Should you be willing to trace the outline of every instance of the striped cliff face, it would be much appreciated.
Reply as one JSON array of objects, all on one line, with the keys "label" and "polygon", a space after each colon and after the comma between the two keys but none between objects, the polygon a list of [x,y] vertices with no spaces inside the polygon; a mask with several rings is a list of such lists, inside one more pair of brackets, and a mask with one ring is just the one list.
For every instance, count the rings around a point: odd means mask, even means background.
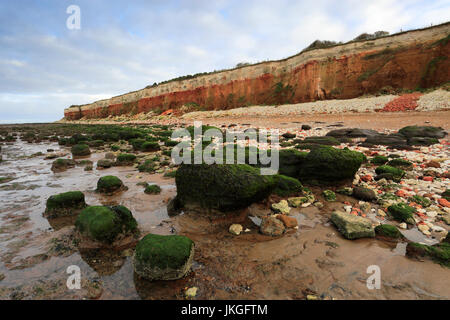
[{"label": "striped cliff face", "polygon": [[373,40],[353,42],[329,48],[307,51],[283,60],[267,62],[200,76],[185,80],[173,81],[89,104],[66,108],[64,114],[66,119],[73,120],[83,118],[103,118],[110,115],[133,114],[154,110],[176,109],[187,104],[196,104],[208,110],[228,109],[250,105],[295,103],[326,99],[341,99],[354,98],[364,94],[379,92],[383,87],[390,86],[394,88],[411,89],[432,87],[450,81],[450,22],[436,27],[412,31]]}]

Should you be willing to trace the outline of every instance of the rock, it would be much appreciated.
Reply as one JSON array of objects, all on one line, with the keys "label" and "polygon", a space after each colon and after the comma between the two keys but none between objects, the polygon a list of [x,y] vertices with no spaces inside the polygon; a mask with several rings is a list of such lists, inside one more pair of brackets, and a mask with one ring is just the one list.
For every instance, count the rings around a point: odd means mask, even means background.
[{"label": "rock", "polygon": [[287,228],[294,228],[298,226],[298,222],[296,218],[284,215],[285,214],[278,214],[276,218],[283,222],[284,226]]},{"label": "rock", "polygon": [[378,208],[377,214],[378,212],[378,215],[383,217],[387,215],[386,214],[383,210],[379,209]]},{"label": "rock", "polygon": [[294,208],[301,207],[301,205],[305,203],[310,202],[314,201],[314,199],[310,200],[312,199],[308,197],[292,197],[287,199],[289,206],[294,207]]},{"label": "rock", "polygon": [[326,135],[327,136],[331,136],[337,138],[345,137],[352,138],[356,138],[373,136],[380,135],[377,131],[369,129],[349,128],[344,128],[342,129],[338,129],[329,131]]},{"label": "rock", "polygon": [[382,166],[377,167],[375,171],[378,175],[375,179],[375,180],[383,178],[396,181],[400,180],[405,174],[405,172],[401,169],[386,165],[382,165]]},{"label": "rock", "polygon": [[276,179],[276,186],[274,190],[273,189],[273,193],[282,197],[298,194],[302,192],[302,185],[298,179],[287,176],[281,175],[276,175],[273,177],[275,181]]},{"label": "rock", "polygon": [[441,206],[446,207],[448,207],[446,208],[450,207],[450,202],[444,198],[440,198],[442,199],[438,199],[438,202]]},{"label": "rock", "polygon": [[60,158],[56,160],[52,163],[52,165],[51,170],[54,172],[61,172],[67,170],[68,168],[72,168],[75,167],[76,163],[75,161],[71,159],[66,159]]},{"label": "rock", "polygon": [[97,167],[104,168],[109,168],[113,166],[114,164],[115,163],[111,160],[107,159],[102,159],[97,161]]},{"label": "rock", "polygon": [[447,199],[445,200],[450,201],[450,189],[447,189],[441,194],[442,198]]},{"label": "rock", "polygon": [[324,190],[323,193],[323,195],[326,201],[336,201],[336,195],[333,191],[329,190]]},{"label": "rock", "polygon": [[362,175],[361,180],[365,182],[369,182],[373,180],[373,179],[372,175],[368,174],[367,174],[363,176]]},{"label": "rock", "polygon": [[1,281],[5,279],[5,275],[1,273],[0,274],[0,281]]},{"label": "rock", "polygon": [[316,203],[315,201],[313,205],[318,208],[319,208],[319,209],[324,207],[324,204],[321,202],[317,201]]},{"label": "rock", "polygon": [[395,219],[401,222],[405,222],[409,224],[415,224],[415,222],[413,218],[413,213],[415,213],[416,209],[407,205],[408,204],[402,203],[398,203],[388,207],[388,211],[391,216]]},{"label": "rock", "polygon": [[243,229],[242,225],[238,224],[232,224],[229,228],[229,232],[232,234],[236,235],[240,235],[240,234],[243,230]]},{"label": "rock", "polygon": [[77,215],[80,211],[86,207],[85,198],[84,194],[79,191],[72,191],[68,192],[62,193],[55,195],[49,197],[46,203],[46,209],[44,213],[44,217],[53,218],[65,216],[72,216]]},{"label": "rock", "polygon": [[283,136],[283,137],[287,139],[292,139],[296,137],[296,134],[288,132],[285,133],[281,135]]},{"label": "rock", "polygon": [[283,234],[285,230],[285,228],[284,223],[280,221],[280,220],[273,216],[263,217],[262,219],[260,227],[260,232],[265,235],[274,236],[279,236]]},{"label": "rock", "polygon": [[197,294],[198,288],[196,287],[190,287],[192,288],[188,288],[185,292],[186,299],[187,298],[194,298]]},{"label": "rock", "polygon": [[435,138],[425,137],[413,137],[408,140],[408,144],[412,146],[428,146],[439,143],[439,140]]},{"label": "rock", "polygon": [[152,185],[147,185],[145,188],[144,193],[149,194],[160,194],[162,190],[161,189],[158,185],[154,184]]},{"label": "rock", "polygon": [[118,155],[116,159],[115,165],[120,166],[129,166],[133,165],[136,159],[136,155],[127,153],[122,153]]},{"label": "rock", "polygon": [[353,192],[353,189],[349,187],[346,187],[336,190],[336,193],[343,194],[349,196],[351,196]]},{"label": "rock", "polygon": [[176,183],[178,195],[177,196],[182,206],[197,205],[201,207],[225,211],[238,209],[246,207],[252,203],[257,202],[267,197],[275,187],[277,182],[274,176],[260,175],[259,169],[243,164],[234,164],[224,165],[214,164],[210,165],[204,164],[182,164],[176,172]]},{"label": "rock", "polygon": [[418,195],[413,195],[409,200],[418,204],[425,208],[430,206],[432,202],[429,199]]},{"label": "rock", "polygon": [[378,155],[374,157],[369,161],[373,164],[376,165],[381,165],[385,164],[390,160],[387,157],[379,155]]},{"label": "rock", "polygon": [[290,212],[290,208],[287,201],[286,200],[282,200],[278,203],[273,203],[271,206],[272,210],[277,213],[277,212],[285,214],[287,214]]},{"label": "rock", "polygon": [[279,150],[279,174],[295,178],[298,178],[299,174],[299,170],[305,159],[308,154],[307,152],[301,152],[295,149],[289,148],[291,149],[285,149]]},{"label": "rock", "polygon": [[368,219],[338,211],[334,211],[331,216],[331,221],[335,224],[338,229],[343,235],[346,239],[354,239],[366,237],[375,237],[375,232],[371,222]]},{"label": "rock", "polygon": [[97,187],[96,191],[101,192],[99,193],[111,194],[115,192],[123,189],[124,187],[123,183],[118,177],[109,175],[110,176],[104,176],[99,179],[97,183]]},{"label": "rock", "polygon": [[105,206],[90,206],[85,208],[78,216],[75,225],[76,230],[82,235],[92,240],[104,243],[111,244],[115,241],[119,234],[126,235],[134,234],[137,230],[137,223],[132,214],[126,207],[118,205],[120,206],[109,207]]},{"label": "rock", "polygon": [[115,160],[116,157],[114,153],[110,152],[107,152],[105,155],[105,159],[111,160]]},{"label": "rock", "polygon": [[187,237],[178,235],[164,235],[148,234],[137,244],[133,260],[134,271],[140,276],[148,280],[175,280],[183,277],[191,270],[194,254],[194,242]]},{"label": "rock", "polygon": [[309,130],[312,128],[310,127],[312,126],[308,125],[305,124],[301,126],[301,130]]},{"label": "rock", "polygon": [[89,146],[86,144],[77,144],[73,146],[72,145],[71,151],[73,156],[87,156],[91,154],[91,152]]},{"label": "rock", "polygon": [[408,126],[401,128],[399,131],[400,134],[408,138],[417,137],[427,137],[440,139],[445,137],[447,134],[444,130],[444,129],[440,127],[424,126]]},{"label": "rock", "polygon": [[375,228],[375,233],[382,236],[392,238],[398,239],[403,237],[401,233],[395,226],[387,224],[383,224],[376,227]]},{"label": "rock", "polygon": [[392,167],[404,169],[404,170],[411,169],[413,166],[413,164],[409,161],[401,159],[393,159],[388,162],[387,165]]},{"label": "rock", "polygon": [[365,157],[362,153],[353,151],[346,149],[338,149],[327,146],[321,146],[321,147],[311,150],[306,156],[304,161],[299,169],[299,178],[301,182],[308,181],[318,183],[341,183],[347,180],[352,180],[355,174],[363,162]]},{"label": "rock", "polygon": [[426,245],[412,242],[408,243],[406,249],[406,256],[414,258],[429,256],[431,258],[435,261],[448,267],[450,266],[450,244],[444,240],[444,242],[431,246]]},{"label": "rock", "polygon": [[397,134],[383,135],[385,134],[379,134],[377,135],[369,136],[365,141],[363,144],[364,146],[377,145],[382,145],[401,148],[406,147],[407,147],[407,140],[404,136]]},{"label": "rock", "polygon": [[352,195],[357,199],[367,201],[372,201],[377,199],[377,197],[374,191],[368,188],[363,187],[359,186],[357,186],[353,188],[353,192]]},{"label": "rock", "polygon": [[446,214],[441,216],[442,220],[443,221],[448,225],[450,225],[450,214]]},{"label": "rock", "polygon": [[304,137],[306,138],[303,140],[295,139],[297,140],[293,141],[301,145],[304,144],[309,144],[326,145],[331,146],[335,145],[339,145],[340,143],[337,139],[333,137],[321,136],[312,136],[308,137]]},{"label": "rock", "polygon": [[404,223],[401,223],[399,224],[399,228],[404,229],[406,230],[407,228],[407,224],[403,222]]}]

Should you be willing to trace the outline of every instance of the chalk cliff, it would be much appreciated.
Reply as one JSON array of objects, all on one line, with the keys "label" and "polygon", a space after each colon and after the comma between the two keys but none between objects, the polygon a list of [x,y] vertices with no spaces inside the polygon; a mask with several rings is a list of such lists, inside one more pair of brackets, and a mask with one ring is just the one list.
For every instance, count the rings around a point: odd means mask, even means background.
[{"label": "chalk cliff", "polygon": [[168,82],[133,92],[84,105],[67,107],[64,112],[66,120],[76,120],[82,118],[103,118],[110,115],[133,114],[155,110],[176,109],[187,104],[194,104],[209,110],[227,109],[249,105],[296,103],[327,99],[344,99],[353,98],[370,93],[377,93],[383,88],[389,86],[393,88],[410,89],[433,87],[450,81],[450,22],[441,25],[424,29],[410,31],[366,41],[356,41],[327,48],[306,51],[282,60],[265,62],[224,71],[202,75],[189,79]]}]

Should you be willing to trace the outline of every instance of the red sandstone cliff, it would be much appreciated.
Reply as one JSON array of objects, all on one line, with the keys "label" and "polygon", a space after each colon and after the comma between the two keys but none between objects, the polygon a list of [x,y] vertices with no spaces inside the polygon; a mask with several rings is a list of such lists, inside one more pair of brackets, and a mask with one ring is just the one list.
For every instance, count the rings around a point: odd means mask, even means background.
[{"label": "red sandstone cliff", "polygon": [[353,42],[335,46],[330,48],[307,51],[283,60],[266,62],[196,77],[188,80],[173,81],[108,99],[81,106],[71,106],[64,111],[65,119],[72,120],[83,118],[102,118],[111,115],[146,112],[155,109],[163,110],[193,103],[208,109],[227,109],[249,105],[295,103],[326,99],[341,99],[354,98],[367,93],[375,93],[387,86],[404,89],[426,88],[436,86],[450,81],[450,23],[425,29],[410,31],[373,40]]}]

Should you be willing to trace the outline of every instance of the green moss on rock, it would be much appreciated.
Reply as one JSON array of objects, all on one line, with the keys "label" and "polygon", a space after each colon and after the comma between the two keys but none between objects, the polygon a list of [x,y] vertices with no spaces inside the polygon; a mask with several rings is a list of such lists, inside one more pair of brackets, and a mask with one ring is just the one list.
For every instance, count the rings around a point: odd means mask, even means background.
[{"label": "green moss on rock", "polygon": [[276,180],[276,186],[273,192],[275,194],[283,197],[298,194],[302,192],[302,186],[301,182],[297,179],[290,177],[282,175],[276,175],[272,178]]},{"label": "green moss on rock", "polygon": [[353,179],[355,174],[363,162],[365,157],[362,153],[350,150],[346,148],[342,150],[326,146],[321,146],[310,151],[306,156],[299,170],[299,180],[303,182],[334,183],[339,183]]},{"label": "green moss on rock", "polygon": [[89,146],[86,144],[75,144],[77,145],[72,146],[71,151],[73,156],[87,156],[91,154],[91,152]]},{"label": "green moss on rock", "polygon": [[173,280],[181,278],[189,272],[192,264],[194,249],[194,244],[192,240],[185,236],[173,235],[162,235],[148,234],[137,244],[133,260],[134,269],[137,274],[144,278],[151,280]]},{"label": "green moss on rock", "polygon": [[406,255],[410,257],[421,257],[428,256],[438,263],[450,268],[450,243],[444,242],[434,245],[430,246],[412,242],[407,244],[406,251]]},{"label": "green moss on rock", "polygon": [[397,168],[387,165],[382,165],[384,166],[379,166],[375,171],[377,175],[382,175],[384,174],[386,178],[391,178],[391,180],[397,181],[401,179],[405,175],[405,171],[401,170],[402,169]]},{"label": "green moss on rock", "polygon": [[54,217],[74,215],[78,213],[82,209],[86,207],[85,198],[84,194],[79,191],[72,191],[68,192],[62,193],[55,195],[49,197],[46,203],[46,207],[45,216],[50,217]]},{"label": "green moss on rock", "polygon": [[137,223],[130,212],[126,207],[122,206],[109,207],[103,206],[89,206],[80,213],[75,223],[76,229],[83,235],[88,237],[93,240],[106,243],[111,243],[116,239],[119,234],[134,232],[137,230]]},{"label": "green moss on rock", "polygon": [[132,165],[136,159],[136,155],[132,154],[124,153],[120,154],[119,154],[116,159],[116,164],[119,165]]},{"label": "green moss on rock", "polygon": [[406,160],[400,159],[395,159],[391,160],[386,164],[393,167],[407,169],[412,168],[413,165],[412,162]]},{"label": "green moss on rock", "polygon": [[109,175],[110,176],[104,176],[99,179],[97,183],[97,191],[103,193],[112,193],[121,189],[125,186],[124,185],[123,183],[118,177]]},{"label": "green moss on rock", "polygon": [[226,165],[214,164],[210,165],[204,164],[181,165],[176,174],[177,196],[183,205],[190,204],[196,204],[206,208],[215,209],[224,211],[237,209],[246,207],[252,203],[262,200],[269,195],[276,185],[275,179],[271,176],[260,175],[259,169],[250,166],[245,164],[234,164]]},{"label": "green moss on rock", "polygon": [[403,237],[401,233],[395,226],[387,224],[381,224],[383,225],[378,225],[375,229],[376,234],[386,237],[398,239]]},{"label": "green moss on rock", "polygon": [[386,164],[389,160],[386,156],[376,155],[378,156],[373,157],[370,161],[372,164],[377,165],[382,165]]},{"label": "green moss on rock", "polygon": [[415,195],[409,199],[409,200],[418,204],[425,208],[430,206],[432,204],[431,200],[425,197],[420,196],[416,195]]},{"label": "green moss on rock", "polygon": [[158,185],[154,184],[155,185],[147,185],[144,191],[147,194],[157,194],[161,193],[161,189]]},{"label": "green moss on rock", "polygon": [[409,224],[415,224],[415,222],[413,218],[413,213],[415,213],[416,209],[407,205],[406,203],[398,203],[388,207],[388,211],[391,216],[395,219],[399,221],[408,223]]},{"label": "green moss on rock", "polygon": [[329,190],[324,190],[323,193],[323,195],[326,201],[331,201],[329,202],[336,201],[336,195],[333,191]]}]

